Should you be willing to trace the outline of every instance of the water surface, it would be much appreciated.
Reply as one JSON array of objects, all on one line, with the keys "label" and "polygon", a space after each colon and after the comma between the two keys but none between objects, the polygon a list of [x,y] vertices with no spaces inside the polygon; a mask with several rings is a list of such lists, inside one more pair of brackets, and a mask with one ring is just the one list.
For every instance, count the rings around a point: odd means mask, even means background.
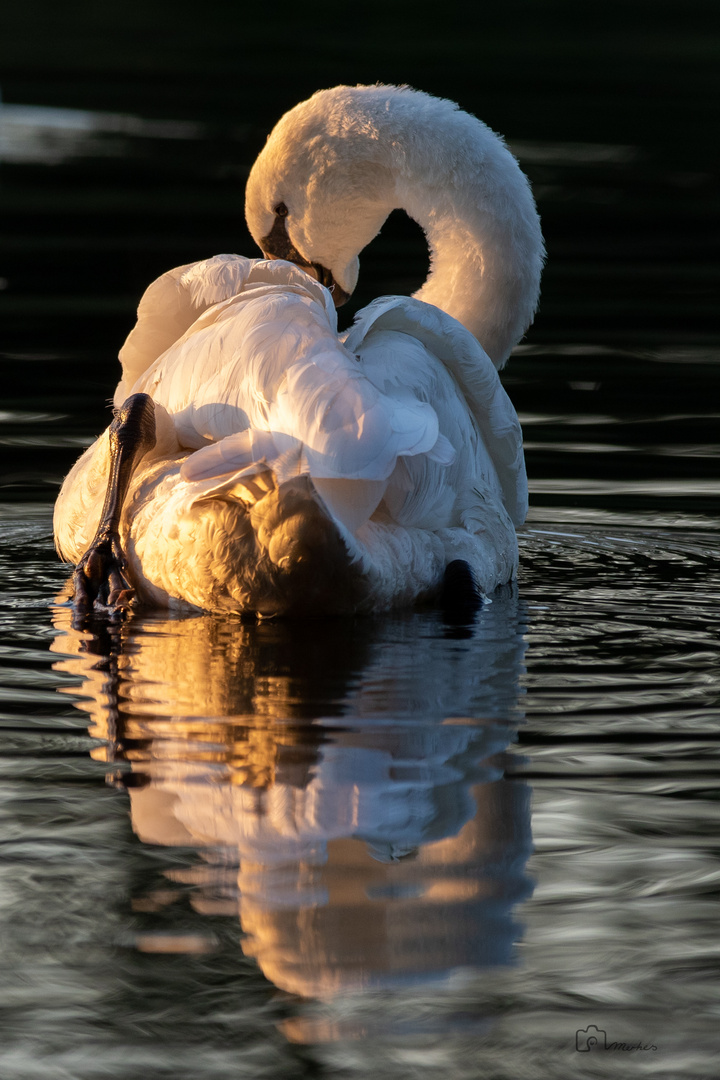
[{"label": "water surface", "polygon": [[[208,82],[194,99],[139,81],[131,93],[76,67],[65,98],[48,76],[10,80],[3,134],[3,196],[7,209],[0,427],[0,948],[0,1074],[9,1080],[298,1076],[469,1077],[714,1076],[718,1042],[718,783],[720,656],[717,261],[718,190],[704,127],[714,114],[710,95],[694,113],[694,148],[677,160],[623,48],[613,53],[617,81],[585,83],[570,50],[545,29],[542,40],[579,93],[548,76],[528,108],[535,69],[526,49],[519,85],[490,98],[447,69],[418,84],[455,97],[505,131],[534,183],[550,251],[540,317],[502,376],[524,422],[532,510],[521,535],[521,574],[465,625],[449,624],[433,609],[359,620],[287,624],[147,613],[74,631],[64,591],[68,574],[52,551],[51,512],[57,485],[79,452],[107,422],[118,352],[141,288],[159,271],[220,250],[252,251],[240,219],[242,178],[279,111],[307,92],[276,87],[258,111],[219,99]],[[416,229],[396,215],[364,259],[358,307],[379,292],[411,290],[423,279],[425,255]],[[645,72],[656,95],[705,85],[711,48],[700,25],[674,39],[660,7]],[[411,34],[407,60],[422,66],[425,44]],[[627,41],[640,32],[640,5],[629,5]],[[673,54],[679,66],[669,84],[660,61]],[[589,79],[598,74],[583,36]]]}]

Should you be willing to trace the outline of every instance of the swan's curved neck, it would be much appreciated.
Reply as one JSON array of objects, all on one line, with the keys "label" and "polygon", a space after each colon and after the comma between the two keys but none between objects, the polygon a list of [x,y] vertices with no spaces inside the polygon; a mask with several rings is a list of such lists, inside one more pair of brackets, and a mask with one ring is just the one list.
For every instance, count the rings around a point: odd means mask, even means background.
[{"label": "swan's curved neck", "polygon": [[430,273],[424,285],[413,295],[442,309],[463,323],[477,338],[497,367],[501,367],[532,321],[537,305],[544,250],[538,215],[527,180],[502,140],[477,120],[460,111],[451,110],[441,123],[418,124],[395,156],[396,203],[424,228],[430,252]]},{"label": "swan's curved neck", "polygon": [[279,207],[283,205],[283,226],[293,247],[307,262],[327,268],[348,293],[357,282],[358,254],[373,238],[392,209],[401,207],[425,229],[432,257],[429,277],[417,296],[458,318],[476,337],[499,368],[531,323],[537,302],[544,251],[538,216],[527,180],[501,139],[477,119],[459,110],[453,103],[402,87],[382,86],[338,87],[318,93],[286,114],[278,123],[250,173],[246,194],[246,215],[251,232],[261,246],[271,232]]}]

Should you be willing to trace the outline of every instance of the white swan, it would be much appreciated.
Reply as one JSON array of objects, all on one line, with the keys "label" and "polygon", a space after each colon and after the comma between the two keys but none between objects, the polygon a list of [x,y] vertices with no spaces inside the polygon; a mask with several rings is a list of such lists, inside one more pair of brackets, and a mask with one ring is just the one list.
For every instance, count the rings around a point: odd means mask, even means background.
[{"label": "white swan", "polygon": [[[140,302],[137,323],[120,354],[123,375],[115,394],[116,420],[76,464],[62,487],[55,513],[56,544],[61,557],[80,564],[75,573],[76,606],[82,614],[96,599],[121,607],[134,592],[144,603],[263,614],[382,610],[437,593],[449,564],[467,566],[484,593],[513,577],[517,564],[516,526],[526,516],[527,492],[519,422],[496,374],[531,321],[538,297],[544,246],[528,182],[500,138],[455,105],[406,88],[378,86],[323,90],[282,117],[251,171],[246,195],[247,224],[268,259],[250,260],[228,254],[170,271],[151,285]],[[431,274],[415,298],[386,297],[364,308],[344,338],[338,340],[334,304],[352,291],[358,277],[358,255],[395,207],[402,207],[425,229],[430,249]]]}]

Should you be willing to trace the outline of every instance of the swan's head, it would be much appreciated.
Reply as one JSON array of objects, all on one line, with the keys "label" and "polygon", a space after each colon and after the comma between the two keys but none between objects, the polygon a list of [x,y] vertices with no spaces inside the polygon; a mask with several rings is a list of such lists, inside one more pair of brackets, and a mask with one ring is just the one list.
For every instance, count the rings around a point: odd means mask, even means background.
[{"label": "swan's head", "polygon": [[337,307],[348,298],[357,284],[360,251],[373,239],[395,204],[394,187],[385,144],[379,139],[365,92],[373,90],[373,105],[379,88],[338,87],[320,92],[286,113],[276,126],[250,172],[246,192],[246,218],[251,234],[267,257],[287,259],[313,272],[323,284],[331,287]]}]

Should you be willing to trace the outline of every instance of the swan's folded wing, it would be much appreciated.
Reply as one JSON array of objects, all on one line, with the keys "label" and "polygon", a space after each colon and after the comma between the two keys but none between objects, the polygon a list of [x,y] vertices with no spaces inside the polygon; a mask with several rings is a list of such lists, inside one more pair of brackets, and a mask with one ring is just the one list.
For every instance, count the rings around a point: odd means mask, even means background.
[{"label": "swan's folded wing", "polygon": [[364,341],[376,330],[393,330],[415,336],[432,351],[451,373],[459,386],[477,423],[498,475],[506,508],[515,525],[521,525],[527,513],[528,503],[527,481],[522,443],[522,433],[516,412],[501,383],[495,367],[474,336],[456,320],[439,309],[409,297],[384,297],[373,302],[360,312],[355,323],[345,336],[345,347],[355,353],[361,353]]},{"label": "swan's folded wing", "polygon": [[272,429],[290,432],[303,442],[310,475],[320,478],[385,480],[391,474],[399,457],[437,452],[441,457],[445,446],[445,439],[438,447],[439,433],[437,416],[431,405],[410,397],[402,398],[383,393],[363,375],[355,360],[333,341],[330,348],[322,348],[291,366],[272,413]]},{"label": "swan's folded wing", "polygon": [[189,483],[229,477],[251,468],[272,466],[280,482],[292,475],[298,475],[302,444],[296,439],[287,435],[248,428],[243,431],[196,451],[186,459],[180,470],[182,479]]},{"label": "swan's folded wing", "polygon": [[[192,488],[188,494],[190,504],[198,500],[217,497],[234,497],[250,505],[265,494],[275,485],[279,486],[297,476],[309,474],[309,466],[303,445],[300,441],[282,433],[248,429],[210,446],[202,448],[187,458],[180,469],[181,479]],[[314,487],[333,517],[352,534],[369,520],[386,490],[386,480],[319,479],[313,476]],[[263,485],[262,477],[272,472],[272,479]]]},{"label": "swan's folded wing", "polygon": [[184,265],[166,272],[148,286],[139,303],[136,324],[119,353],[124,375],[115,394],[115,406],[120,405],[140,376],[187,331],[202,313],[213,305],[241,292],[257,260],[252,260],[236,255],[222,254],[203,261]]},{"label": "swan's folded wing", "polygon": [[335,311],[329,292],[296,265],[280,260],[254,260],[231,254],[221,254],[202,261],[177,267],[163,274],[148,286],[139,303],[136,324],[119,353],[124,374],[115,394],[115,406],[120,405],[136,383],[161,356],[203,325],[202,315],[209,312],[209,323],[214,321],[213,308],[242,294],[248,287],[278,289],[305,292],[326,309],[326,314],[335,321]]},{"label": "swan's folded wing", "polygon": [[437,416],[432,406],[407,393],[384,394],[363,372],[356,358],[338,342],[334,309],[327,291],[295,267],[279,262],[257,264],[241,292],[203,312],[184,335],[139,378],[132,391],[148,393],[171,414],[181,446],[196,450],[211,442],[218,442],[248,428],[287,435],[302,443],[306,471],[316,479],[386,480],[399,457],[427,454],[444,463],[452,459],[452,450],[439,433]]}]

